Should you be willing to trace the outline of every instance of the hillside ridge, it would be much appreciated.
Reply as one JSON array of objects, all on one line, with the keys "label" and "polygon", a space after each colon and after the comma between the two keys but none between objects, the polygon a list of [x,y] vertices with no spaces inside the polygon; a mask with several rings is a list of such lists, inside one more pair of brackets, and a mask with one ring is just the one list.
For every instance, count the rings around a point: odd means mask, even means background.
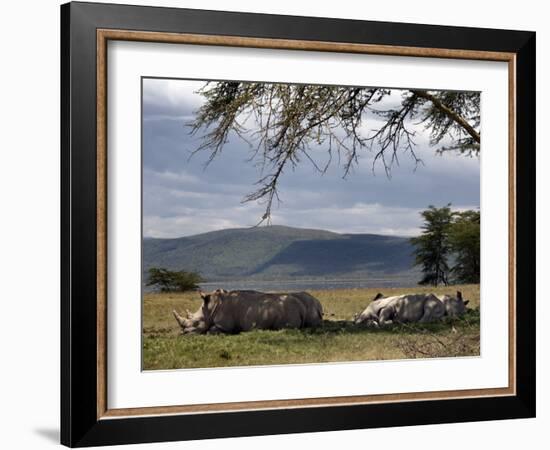
[{"label": "hillside ridge", "polygon": [[226,229],[201,233],[197,235],[166,239],[149,237],[143,239],[143,269],[145,274],[150,267],[165,267],[172,270],[196,271],[207,279],[239,279],[245,277],[260,279],[276,279],[300,277],[338,277],[354,275],[359,276],[402,273],[411,271],[413,262],[412,249],[409,238],[384,235],[347,233],[343,234],[325,230],[298,228],[276,225],[258,227]]}]

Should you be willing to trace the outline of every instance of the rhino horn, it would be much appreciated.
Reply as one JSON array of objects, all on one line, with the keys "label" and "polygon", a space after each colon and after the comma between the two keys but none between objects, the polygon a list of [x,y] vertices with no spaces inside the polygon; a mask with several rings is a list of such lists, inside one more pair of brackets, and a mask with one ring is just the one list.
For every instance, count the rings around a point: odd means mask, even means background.
[{"label": "rhino horn", "polygon": [[183,328],[184,326],[184,318],[179,315],[176,310],[173,310],[173,314],[175,318],[179,325]]}]

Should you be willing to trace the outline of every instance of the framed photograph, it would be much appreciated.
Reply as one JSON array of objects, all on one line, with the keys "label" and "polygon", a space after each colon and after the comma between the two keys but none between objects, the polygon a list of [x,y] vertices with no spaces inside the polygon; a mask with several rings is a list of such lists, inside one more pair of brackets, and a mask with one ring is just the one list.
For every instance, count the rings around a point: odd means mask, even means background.
[{"label": "framed photograph", "polygon": [[62,220],[61,377],[61,442],[70,447],[535,417],[535,33],[531,32],[71,2],[61,7]]}]

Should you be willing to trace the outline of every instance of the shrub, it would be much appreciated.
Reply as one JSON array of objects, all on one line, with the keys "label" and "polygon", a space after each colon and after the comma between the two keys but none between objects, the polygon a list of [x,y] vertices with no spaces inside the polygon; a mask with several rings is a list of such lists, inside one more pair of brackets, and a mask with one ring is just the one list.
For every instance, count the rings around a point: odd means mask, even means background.
[{"label": "shrub", "polygon": [[156,286],[163,292],[183,292],[197,289],[199,283],[204,282],[204,280],[197,272],[175,271],[171,271],[164,268],[149,268],[149,278],[146,286]]}]

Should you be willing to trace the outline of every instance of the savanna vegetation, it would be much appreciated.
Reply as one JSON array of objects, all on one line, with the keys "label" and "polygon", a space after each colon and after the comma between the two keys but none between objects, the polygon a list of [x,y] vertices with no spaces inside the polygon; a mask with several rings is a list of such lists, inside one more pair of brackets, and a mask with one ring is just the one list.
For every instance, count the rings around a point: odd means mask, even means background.
[{"label": "savanna vegetation", "polygon": [[[381,360],[479,355],[480,345],[479,306],[479,285],[458,285],[451,288],[441,286],[429,289],[436,294],[451,294],[460,289],[471,308],[464,317],[428,324],[395,325],[379,329],[367,328],[353,323],[351,319],[355,313],[362,311],[378,293],[378,289],[348,289],[309,291],[321,301],[325,313],[323,326],[316,329],[271,331],[259,330],[233,335],[181,335],[181,330],[171,314],[173,309],[183,312],[187,309],[194,311],[202,304],[197,292],[174,293],[145,293],[143,303],[143,366],[144,370],[282,364],[294,364],[347,361]],[[382,289],[386,296],[408,293],[427,292],[424,287]]]}]

